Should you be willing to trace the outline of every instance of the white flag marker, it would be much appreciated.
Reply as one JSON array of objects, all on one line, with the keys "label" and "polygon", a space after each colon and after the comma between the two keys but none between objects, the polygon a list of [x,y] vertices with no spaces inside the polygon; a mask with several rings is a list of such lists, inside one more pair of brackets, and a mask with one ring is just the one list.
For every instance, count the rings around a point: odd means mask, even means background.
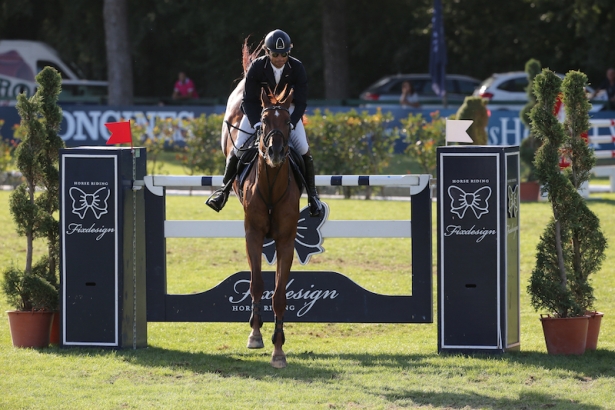
[{"label": "white flag marker", "polygon": [[474,120],[446,120],[446,142],[460,142],[471,143],[473,142],[472,138],[468,135],[466,131],[472,124]]}]

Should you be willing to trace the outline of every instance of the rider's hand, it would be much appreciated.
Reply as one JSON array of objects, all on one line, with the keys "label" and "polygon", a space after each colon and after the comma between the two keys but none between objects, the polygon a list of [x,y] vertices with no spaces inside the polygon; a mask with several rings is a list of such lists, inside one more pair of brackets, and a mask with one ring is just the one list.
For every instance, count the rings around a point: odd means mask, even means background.
[{"label": "rider's hand", "polygon": [[261,128],[262,124],[263,123],[259,122],[254,125],[255,133],[260,134],[261,132]]}]

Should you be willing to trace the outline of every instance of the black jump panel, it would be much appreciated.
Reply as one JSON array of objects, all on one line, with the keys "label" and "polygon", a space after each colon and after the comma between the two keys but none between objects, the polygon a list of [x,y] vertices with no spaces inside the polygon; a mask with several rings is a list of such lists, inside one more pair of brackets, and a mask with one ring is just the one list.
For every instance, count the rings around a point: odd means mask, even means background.
[{"label": "black jump panel", "polygon": [[[130,149],[114,148],[85,148],[63,149],[60,154],[61,302],[61,346],[132,347],[136,338],[137,346],[145,346],[147,335],[145,284],[144,198],[142,189],[133,194],[133,157]],[[138,180],[145,176],[145,148],[136,148],[135,166]],[[136,243],[133,237],[135,222],[137,230]],[[134,254],[138,259],[133,263]]]},{"label": "black jump panel", "polygon": [[496,352],[519,348],[519,162],[518,147],[466,146],[438,147],[438,309],[439,351],[471,352],[475,351]]}]

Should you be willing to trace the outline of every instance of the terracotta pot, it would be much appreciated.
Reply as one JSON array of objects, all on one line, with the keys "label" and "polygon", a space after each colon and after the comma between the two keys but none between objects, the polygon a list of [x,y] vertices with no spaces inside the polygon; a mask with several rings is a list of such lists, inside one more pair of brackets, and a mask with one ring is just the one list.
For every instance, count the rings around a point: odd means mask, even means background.
[{"label": "terracotta pot", "polygon": [[574,317],[566,318],[557,318],[541,315],[541,320],[547,348],[548,354],[559,355],[580,355],[584,353],[586,348],[588,325],[589,327],[589,316]]},{"label": "terracotta pot", "polygon": [[593,312],[585,312],[590,317],[589,321],[587,337],[586,346],[586,350],[596,350],[602,317],[604,316],[604,313],[595,311]]},{"label": "terracotta pot", "polygon": [[53,316],[53,312],[47,311],[40,312],[38,311],[33,312],[27,311],[7,311],[12,339],[13,346],[18,347],[48,347],[49,343],[50,329]]},{"label": "terracotta pot", "polygon": [[60,312],[56,311],[55,311],[53,316],[50,333],[50,337],[49,340],[50,344],[59,344],[60,336]]},{"label": "terracotta pot", "polygon": [[520,184],[519,193],[520,197],[520,201],[527,202],[536,202],[539,200],[540,192],[540,184],[535,181],[530,181],[526,182],[521,182]]}]

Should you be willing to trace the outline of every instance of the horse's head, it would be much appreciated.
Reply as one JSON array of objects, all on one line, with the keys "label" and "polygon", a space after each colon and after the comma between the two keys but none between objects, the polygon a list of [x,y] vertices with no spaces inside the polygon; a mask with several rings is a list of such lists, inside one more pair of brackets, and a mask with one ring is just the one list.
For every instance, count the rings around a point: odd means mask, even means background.
[{"label": "horse's head", "polygon": [[261,155],[271,167],[277,167],[284,163],[289,151],[289,139],[291,128],[289,108],[293,97],[293,89],[284,97],[284,91],[278,96],[268,95],[264,88],[261,93],[262,111],[261,117],[262,127],[261,125],[262,134],[259,145],[259,150]]}]

